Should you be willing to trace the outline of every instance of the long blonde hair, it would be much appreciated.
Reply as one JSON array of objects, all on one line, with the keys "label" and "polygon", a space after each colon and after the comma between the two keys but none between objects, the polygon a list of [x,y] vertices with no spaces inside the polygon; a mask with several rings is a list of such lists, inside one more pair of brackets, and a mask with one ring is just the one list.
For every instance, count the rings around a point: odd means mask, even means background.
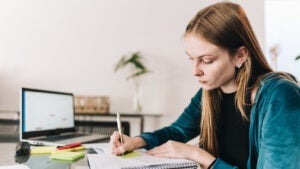
[{"label": "long blonde hair", "polygon": [[[189,34],[198,35],[213,44],[228,50],[230,56],[234,56],[240,47],[245,46],[249,52],[249,56],[240,69],[236,69],[235,81],[237,85],[237,90],[235,100],[238,109],[245,120],[249,120],[245,108],[245,107],[251,104],[245,100],[253,87],[257,79],[261,76],[272,71],[272,70],[266,60],[253,31],[249,21],[242,7],[237,4],[229,2],[220,2],[205,8],[198,12],[192,20],[187,24],[185,35]],[[209,91],[203,90],[202,95],[202,100],[201,130],[199,143],[200,146],[209,152],[214,155],[218,155],[218,144],[217,133],[221,102],[222,100],[220,87]]]}]

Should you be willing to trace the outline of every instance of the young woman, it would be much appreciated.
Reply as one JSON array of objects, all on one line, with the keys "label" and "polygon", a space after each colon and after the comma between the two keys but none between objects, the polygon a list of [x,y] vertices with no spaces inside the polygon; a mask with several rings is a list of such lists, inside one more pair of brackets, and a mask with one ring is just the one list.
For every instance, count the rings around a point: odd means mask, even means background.
[{"label": "young woman", "polygon": [[[198,12],[188,25],[184,37],[186,53],[193,67],[194,73],[201,87],[179,118],[171,125],[150,133],[144,133],[137,137],[130,137],[124,136],[124,144],[120,144],[117,131],[112,135],[110,143],[114,154],[119,154],[143,147],[149,149],[148,153],[156,156],[184,158],[198,162],[204,168],[212,168],[216,169],[237,168],[291,169],[300,168],[300,88],[288,74],[273,72],[266,60],[244,11],[238,4],[227,2],[220,2],[207,7]],[[200,134],[199,147],[185,143]]]}]

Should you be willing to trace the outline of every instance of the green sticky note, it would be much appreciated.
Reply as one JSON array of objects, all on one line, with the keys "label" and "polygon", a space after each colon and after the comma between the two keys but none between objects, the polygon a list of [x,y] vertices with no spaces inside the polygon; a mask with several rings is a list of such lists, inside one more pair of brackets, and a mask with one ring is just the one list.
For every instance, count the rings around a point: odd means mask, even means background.
[{"label": "green sticky note", "polygon": [[138,152],[130,152],[123,155],[118,156],[120,157],[125,158],[131,158],[139,156],[143,155],[142,154]]},{"label": "green sticky note", "polygon": [[84,154],[86,153],[82,152],[60,152],[62,153],[58,153],[50,156],[51,160],[52,159],[60,160],[73,161],[79,158],[84,157]]}]

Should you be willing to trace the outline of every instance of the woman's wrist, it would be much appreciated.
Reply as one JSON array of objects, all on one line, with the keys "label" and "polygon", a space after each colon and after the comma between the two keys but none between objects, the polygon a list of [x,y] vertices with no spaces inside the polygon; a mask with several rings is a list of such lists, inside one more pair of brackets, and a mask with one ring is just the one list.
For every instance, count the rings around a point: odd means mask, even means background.
[{"label": "woman's wrist", "polygon": [[146,146],[146,142],[143,138],[139,137],[134,137],[133,139],[133,143],[135,147],[135,149],[136,149]]},{"label": "woman's wrist", "polygon": [[212,169],[212,167],[215,163],[217,159],[216,159],[214,160],[213,160],[209,166],[208,165],[207,169]]},{"label": "woman's wrist", "polygon": [[191,158],[189,158],[189,159],[194,161],[200,164],[201,166],[202,167],[206,169],[210,169],[207,167],[212,167],[214,162],[215,162],[216,158],[217,157],[215,157],[206,151],[198,147],[196,147],[193,152],[195,153],[191,153]]}]

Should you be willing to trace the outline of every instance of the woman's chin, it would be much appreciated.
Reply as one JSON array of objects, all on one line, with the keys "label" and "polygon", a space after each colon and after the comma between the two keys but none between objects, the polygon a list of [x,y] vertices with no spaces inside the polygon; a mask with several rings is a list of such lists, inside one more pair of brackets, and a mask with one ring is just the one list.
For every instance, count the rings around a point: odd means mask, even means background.
[{"label": "woman's chin", "polygon": [[204,90],[208,90],[206,91],[212,90],[218,88],[216,87],[205,84],[201,84],[201,88]]}]

